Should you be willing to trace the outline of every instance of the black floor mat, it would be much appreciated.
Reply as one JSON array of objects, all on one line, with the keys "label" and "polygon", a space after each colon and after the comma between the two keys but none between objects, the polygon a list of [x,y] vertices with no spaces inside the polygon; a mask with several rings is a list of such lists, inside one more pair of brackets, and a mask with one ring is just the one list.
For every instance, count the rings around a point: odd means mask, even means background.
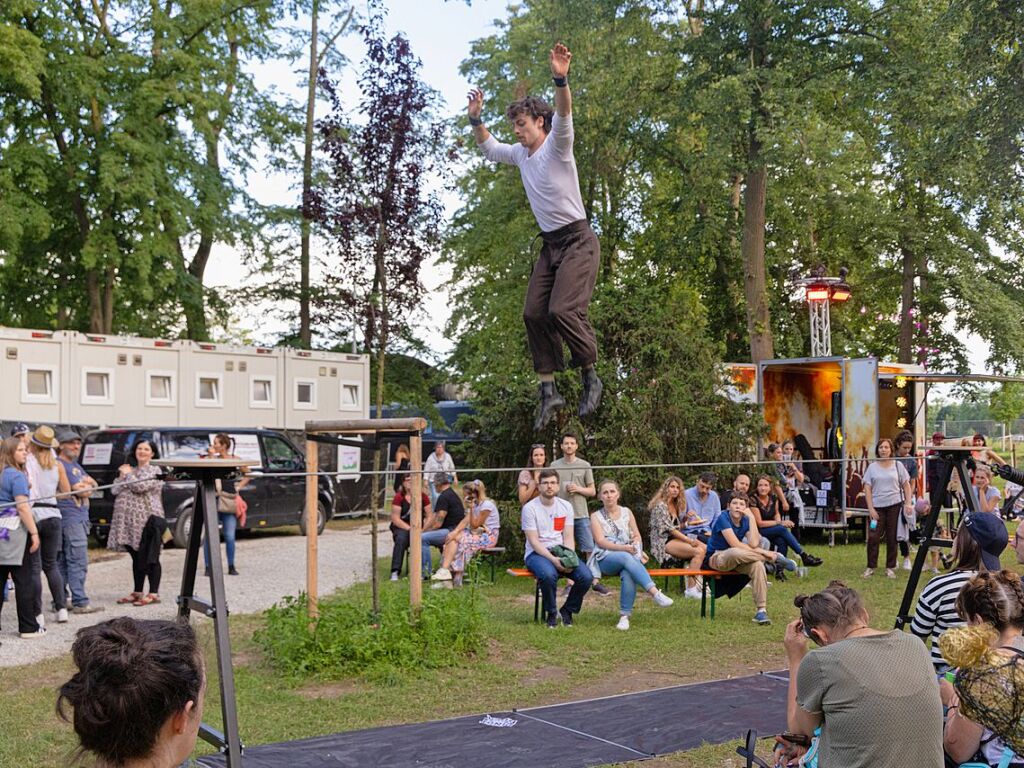
[{"label": "black floor mat", "polygon": [[[766,735],[785,730],[786,675],[774,673],[666,688],[551,706],[407,725],[369,729],[283,743],[248,747],[243,757],[245,768],[308,768],[330,766],[409,768],[468,768],[485,765],[495,768],[578,768],[639,759],[689,749],[706,742],[717,743],[740,738],[751,727]],[[207,756],[198,761],[204,766],[224,766],[223,756]]]}]

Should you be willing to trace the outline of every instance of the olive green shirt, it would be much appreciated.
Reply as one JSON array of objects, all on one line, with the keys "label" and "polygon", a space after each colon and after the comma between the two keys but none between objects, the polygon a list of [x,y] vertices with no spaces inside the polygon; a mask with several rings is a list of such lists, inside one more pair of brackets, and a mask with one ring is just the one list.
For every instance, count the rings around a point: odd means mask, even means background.
[{"label": "olive green shirt", "polygon": [[574,519],[589,518],[587,502],[588,497],[578,493],[570,493],[566,490],[566,486],[571,483],[586,487],[594,484],[594,478],[591,466],[588,461],[578,458],[571,463],[567,462],[562,457],[551,462],[550,467],[558,472],[560,485],[558,497],[567,501],[572,505],[574,512]]}]

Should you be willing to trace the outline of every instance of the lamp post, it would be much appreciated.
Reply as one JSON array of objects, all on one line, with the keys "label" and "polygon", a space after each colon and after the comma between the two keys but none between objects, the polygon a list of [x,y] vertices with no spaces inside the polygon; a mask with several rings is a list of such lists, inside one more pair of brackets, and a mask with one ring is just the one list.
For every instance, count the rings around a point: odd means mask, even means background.
[{"label": "lamp post", "polygon": [[805,297],[808,304],[810,316],[811,350],[811,357],[827,357],[832,355],[831,344],[830,306],[833,302],[840,303],[847,301],[851,295],[851,290],[846,280],[848,269],[842,266],[837,277],[825,276],[825,265],[818,265],[813,269],[808,277],[797,280],[797,285],[805,288]]}]

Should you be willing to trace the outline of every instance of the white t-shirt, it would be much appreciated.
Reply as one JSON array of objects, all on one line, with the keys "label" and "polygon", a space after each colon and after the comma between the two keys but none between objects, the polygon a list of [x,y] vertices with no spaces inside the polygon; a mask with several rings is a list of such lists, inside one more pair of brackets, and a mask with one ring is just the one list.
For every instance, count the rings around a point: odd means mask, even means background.
[{"label": "white t-shirt", "polygon": [[[536,531],[542,546],[549,548],[563,543],[563,532],[566,525],[573,526],[573,509],[570,503],[562,499],[555,497],[551,504],[545,505],[540,497],[536,497],[523,506],[521,514],[521,527],[523,531]],[[525,544],[525,557],[535,552],[528,538]],[[562,523],[556,523],[560,518]]]},{"label": "white t-shirt", "polygon": [[574,133],[571,115],[564,118],[555,113],[552,119],[552,129],[538,150],[531,157],[527,148],[521,144],[511,145],[499,142],[492,136],[478,146],[488,160],[518,166],[532,211],[542,232],[551,232],[576,221],[587,219],[580,192],[577,168],[573,154]]},{"label": "white t-shirt", "polygon": [[439,460],[435,452],[431,452],[424,463],[424,471],[427,483],[433,483],[434,479],[433,475],[443,472],[448,473],[453,473],[455,469],[453,460],[449,453],[444,452]]}]

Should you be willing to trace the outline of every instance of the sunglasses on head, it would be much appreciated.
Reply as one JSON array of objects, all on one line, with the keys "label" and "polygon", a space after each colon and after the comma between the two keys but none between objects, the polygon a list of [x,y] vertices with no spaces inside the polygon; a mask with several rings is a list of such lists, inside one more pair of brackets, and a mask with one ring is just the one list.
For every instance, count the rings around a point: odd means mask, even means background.
[{"label": "sunglasses on head", "polygon": [[545,444],[537,443],[531,445],[531,450],[534,450],[540,448],[544,449],[546,446]]}]

